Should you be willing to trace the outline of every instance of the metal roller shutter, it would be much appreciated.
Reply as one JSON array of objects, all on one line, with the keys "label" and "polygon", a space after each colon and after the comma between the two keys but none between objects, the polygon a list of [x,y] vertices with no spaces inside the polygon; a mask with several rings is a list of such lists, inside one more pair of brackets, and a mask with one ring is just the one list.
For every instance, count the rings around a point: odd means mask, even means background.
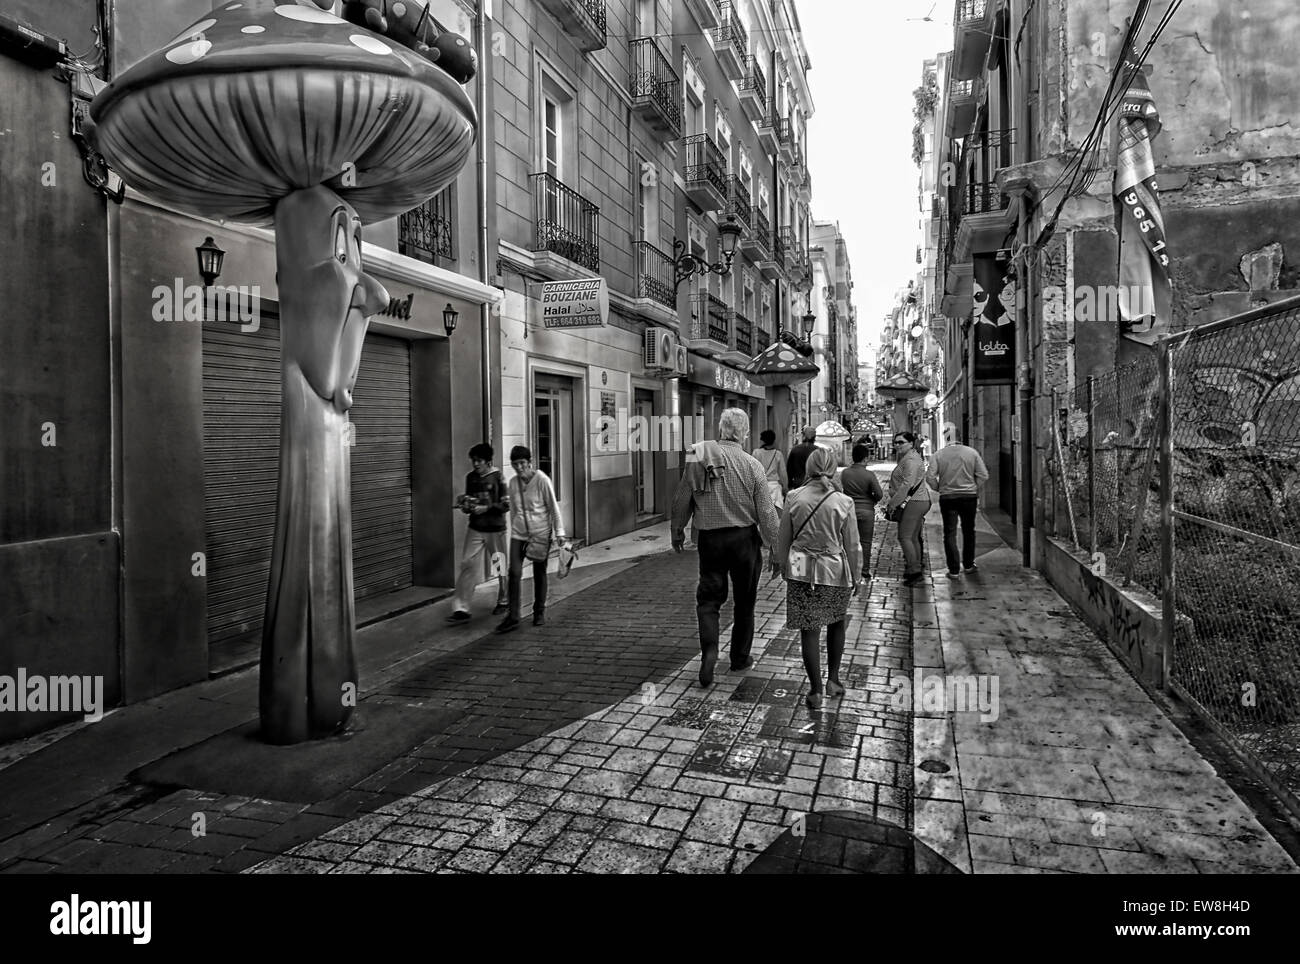
[{"label": "metal roller shutter", "polygon": [[[204,458],[207,549],[208,638],[213,669],[240,664],[259,644],[274,528],[279,452],[279,321],[263,316],[258,332],[241,332],[237,325],[210,321],[204,325]],[[351,415],[355,427],[352,454],[353,560],[355,593],[358,600],[412,585],[409,346],[402,339],[367,335]]]}]

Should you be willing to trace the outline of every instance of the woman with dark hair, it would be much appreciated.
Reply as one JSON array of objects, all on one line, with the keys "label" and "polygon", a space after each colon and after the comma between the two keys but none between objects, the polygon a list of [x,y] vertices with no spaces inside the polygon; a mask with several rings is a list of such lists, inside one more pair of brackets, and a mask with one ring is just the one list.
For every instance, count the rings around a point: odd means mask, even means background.
[{"label": "woman with dark hair", "polygon": [[852,449],[853,464],[844,470],[840,478],[840,484],[844,492],[855,500],[856,523],[863,554],[862,579],[870,580],[870,556],[874,534],[876,507],[884,498],[883,491],[875,472],[866,466],[873,453],[871,447],[860,440]]},{"label": "woman with dark hair", "polygon": [[925,483],[926,467],[920,453],[917,436],[911,432],[897,432],[894,437],[894,446],[897,463],[890,480],[890,497],[885,510],[886,518],[897,507],[904,505],[902,518],[898,523],[898,535],[905,561],[903,582],[909,586],[914,585],[921,580],[923,573],[923,554],[920,535],[924,517],[931,507],[929,490]]},{"label": "woman with dark hair", "polygon": [[853,498],[838,491],[833,482],[838,465],[832,451],[820,446],[808,457],[805,467],[806,484],[791,492],[782,518],[774,558],[783,563],[787,589],[787,627],[800,629],[802,657],[810,686],[807,702],[810,709],[820,710],[824,698],[820,669],[820,638],[822,626],[826,626],[828,673],[824,693],[833,698],[845,693],[839,674],[845,644],[846,618],[850,597],[856,593],[862,558]]},{"label": "woman with dark hair", "polygon": [[776,433],[771,429],[766,429],[760,435],[761,446],[753,451],[753,455],[764,469],[768,488],[774,508],[779,512],[783,509],[785,495],[788,490],[788,480],[785,456],[775,447]]},{"label": "woman with dark hair", "polygon": [[552,483],[546,474],[533,466],[531,451],[521,444],[513,448],[509,456],[514,473],[509,490],[512,513],[508,585],[508,616],[496,629],[497,634],[517,630],[520,624],[522,571],[525,558],[532,562],[534,581],[533,625],[543,626],[547,591],[547,568],[552,540],[563,545],[567,543],[560,511]]}]

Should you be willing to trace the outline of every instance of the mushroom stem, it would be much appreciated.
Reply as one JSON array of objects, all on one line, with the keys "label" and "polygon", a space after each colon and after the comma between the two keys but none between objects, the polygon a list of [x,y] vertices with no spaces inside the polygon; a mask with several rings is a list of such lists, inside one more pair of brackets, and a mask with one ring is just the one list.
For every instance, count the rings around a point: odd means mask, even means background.
[{"label": "mushroom stem", "polygon": [[274,744],[294,743],[340,731],[349,721],[357,699],[352,558],[348,413],[368,319],[387,302],[387,292],[361,270],[360,222],[352,208],[325,186],[317,186],[288,194],[275,208],[281,335],[281,432],[276,524],[263,630],[259,705],[263,739]]}]

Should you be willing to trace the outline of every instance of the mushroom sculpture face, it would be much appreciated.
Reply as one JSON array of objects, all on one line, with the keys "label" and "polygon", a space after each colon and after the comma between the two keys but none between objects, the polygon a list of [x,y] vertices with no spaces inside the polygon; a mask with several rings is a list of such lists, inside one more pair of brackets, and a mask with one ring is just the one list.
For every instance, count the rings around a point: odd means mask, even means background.
[{"label": "mushroom sculpture face", "polygon": [[263,630],[260,707],[264,740],[290,744],[340,731],[348,722],[357,699],[351,545],[350,476],[345,430],[369,316],[387,304],[387,293],[361,269],[361,225],[397,215],[423,203],[453,179],[472,151],[478,120],[460,81],[473,75],[473,58],[455,35],[435,36],[421,25],[417,44],[400,29],[412,3],[385,5],[399,17],[381,26],[397,40],[322,10],[326,3],[228,2],[123,73],[92,103],[93,136],[100,152],[130,186],[198,216],[276,226],[281,338],[281,434],[277,516]]}]

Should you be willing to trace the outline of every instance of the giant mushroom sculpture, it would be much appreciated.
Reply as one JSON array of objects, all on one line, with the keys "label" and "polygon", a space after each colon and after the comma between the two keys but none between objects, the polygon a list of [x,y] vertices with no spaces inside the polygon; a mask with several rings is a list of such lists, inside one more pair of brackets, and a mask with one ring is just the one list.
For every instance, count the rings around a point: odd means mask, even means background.
[{"label": "giant mushroom sculpture", "polygon": [[361,225],[400,214],[426,201],[454,178],[471,152],[478,127],[474,109],[457,78],[467,75],[464,55],[448,59],[452,74],[436,65],[437,45],[422,53],[327,12],[320,4],[243,0],[222,5],[162,48],[132,66],[96,97],[91,109],[96,147],[129,185],[197,216],[276,226],[281,338],[281,430],[277,515],[263,632],[259,705],[263,740],[287,745],[344,729],[356,701],[349,457],[344,434],[369,317],[387,304],[386,290],[361,269]]},{"label": "giant mushroom sculpture", "polygon": [[[905,402],[930,394],[931,388],[916,376],[903,372],[899,372],[890,378],[876,385],[875,390],[877,394],[892,399],[896,402],[900,400]],[[906,404],[900,407],[896,403],[893,411],[894,433],[913,430]]]},{"label": "giant mushroom sculpture", "polygon": [[[765,387],[787,386],[790,391],[773,393],[773,423],[781,432],[789,423],[793,406],[793,387],[812,380],[820,373],[820,369],[806,354],[779,338],[740,369],[754,383]],[[789,439],[779,439],[781,445],[788,446]]]}]

